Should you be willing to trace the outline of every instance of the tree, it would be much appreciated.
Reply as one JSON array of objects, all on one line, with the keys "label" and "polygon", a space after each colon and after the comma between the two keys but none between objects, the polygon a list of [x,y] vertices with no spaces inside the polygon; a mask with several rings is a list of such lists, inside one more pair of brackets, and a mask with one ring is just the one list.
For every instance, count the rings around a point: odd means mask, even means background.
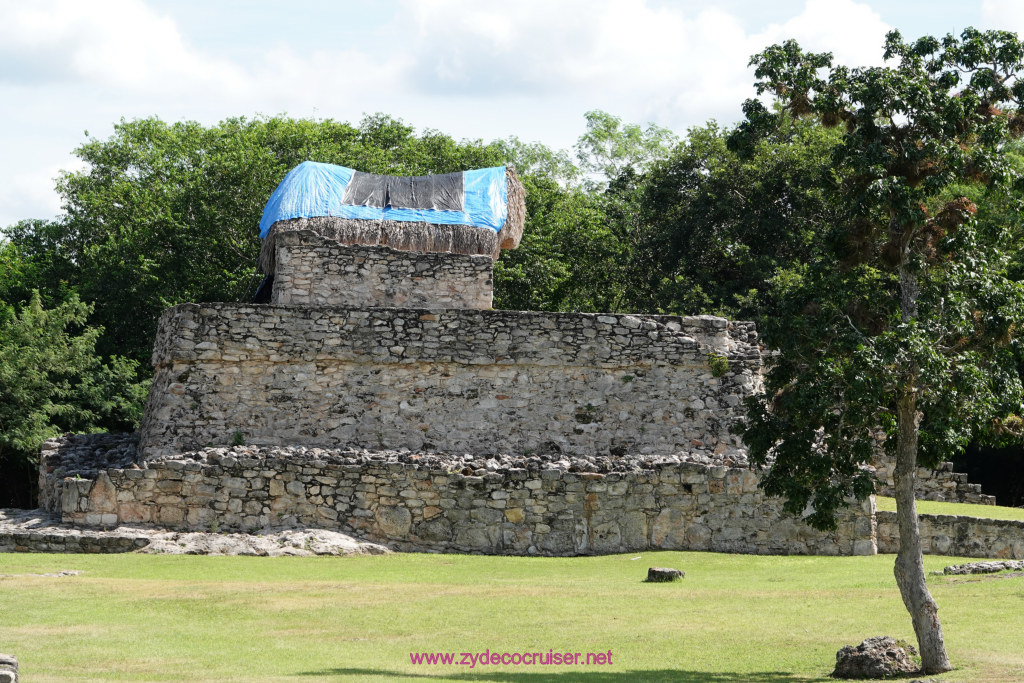
[{"label": "tree", "polygon": [[496,143],[508,163],[514,164],[526,188],[526,228],[518,250],[503,253],[495,265],[495,308],[524,310],[601,311],[612,310],[619,304],[623,290],[624,246],[609,223],[600,191],[581,182],[581,172],[566,152],[552,150],[539,143],[525,143],[514,136]]},{"label": "tree", "polygon": [[[1024,82],[1018,81],[1024,49],[1014,33],[968,29],[961,36],[905,42],[897,31],[888,34],[885,44],[886,67],[854,68],[833,65],[831,55],[805,52],[792,40],[754,56],[758,93],[771,92],[786,106],[785,115],[810,116],[840,128],[842,138],[831,159],[836,177],[831,189],[844,207],[834,223],[818,226],[821,251],[811,261],[779,272],[772,281],[771,314],[763,330],[766,344],[779,350],[767,373],[765,394],[751,399],[743,435],[755,464],[772,465],[762,482],[767,493],[786,496],[786,509],[798,514],[810,506],[809,523],[820,528],[834,527],[834,513],[850,495],[863,499],[873,491],[873,479],[864,466],[872,458],[878,435],[896,462],[895,480],[900,547],[895,564],[895,577],[918,639],[925,674],[950,670],[936,604],[926,587],[914,495],[916,468],[951,456],[977,434],[1018,428],[1020,419],[1005,419],[1008,405],[1020,414],[1021,388],[1015,361],[1020,321],[1024,315],[1024,288],[1010,277],[1006,226],[977,222],[974,201],[950,194],[963,183],[978,182],[993,186],[1013,180],[1003,142],[1024,129],[1024,118],[1015,110],[1024,95]],[[777,116],[750,100],[737,138],[742,145],[759,138]]]},{"label": "tree", "polygon": [[636,124],[623,124],[620,118],[603,111],[595,110],[586,113],[587,130],[579,139],[575,147],[582,172],[602,175],[604,182],[612,182],[629,172],[641,174],[653,163],[666,157],[679,141],[670,130],[651,124],[644,128]]},{"label": "tree", "polygon": [[562,188],[553,180],[544,177],[522,176],[526,190],[527,218],[523,239],[518,249],[505,253],[494,265],[495,307],[518,310],[613,311],[620,307],[624,288],[624,270],[628,260],[625,253],[628,247],[609,223],[604,202],[600,194],[579,188]]},{"label": "tree", "polygon": [[44,440],[67,431],[87,432],[102,429],[129,431],[137,425],[147,385],[136,383],[134,362],[115,357],[104,363],[95,353],[95,342],[101,330],[83,326],[90,309],[73,295],[66,302],[49,310],[44,308],[38,292],[33,292],[28,303],[17,308],[0,301],[0,470],[6,473],[0,493],[12,503],[30,504],[36,480],[35,473],[39,449]]},{"label": "tree", "polygon": [[738,146],[735,130],[723,129],[713,122],[690,130],[686,140],[667,159],[652,166],[642,184],[634,262],[630,270],[630,306],[639,310],[694,314],[704,313],[761,321],[761,298],[777,271],[805,261],[817,250],[819,227],[830,224],[840,208],[827,190],[832,174],[831,154],[840,137],[838,131],[826,128],[811,119],[775,118],[757,139]]}]

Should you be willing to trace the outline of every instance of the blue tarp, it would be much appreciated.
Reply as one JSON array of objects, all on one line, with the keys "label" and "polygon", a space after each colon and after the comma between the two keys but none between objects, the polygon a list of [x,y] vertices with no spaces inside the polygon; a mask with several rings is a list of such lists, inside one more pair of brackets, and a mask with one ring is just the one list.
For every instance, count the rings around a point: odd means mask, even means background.
[{"label": "blue tarp", "polygon": [[[327,216],[352,219],[404,221],[478,226],[500,231],[507,217],[506,167],[497,167],[467,171],[457,174],[405,178],[364,174],[342,166],[306,161],[290,171],[269,198],[260,223],[260,237],[265,238],[274,223],[281,220]],[[358,177],[360,192],[345,194],[354,177]],[[442,206],[446,209],[426,208],[422,206]]]}]

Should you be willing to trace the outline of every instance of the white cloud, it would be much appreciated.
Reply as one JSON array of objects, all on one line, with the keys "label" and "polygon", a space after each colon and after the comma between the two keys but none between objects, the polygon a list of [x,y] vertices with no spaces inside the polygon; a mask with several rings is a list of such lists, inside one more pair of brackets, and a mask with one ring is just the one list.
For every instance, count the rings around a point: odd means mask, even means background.
[{"label": "white cloud", "polygon": [[[603,107],[631,120],[654,118],[664,125],[683,126],[713,118],[736,118],[740,102],[751,93],[750,55],[770,43],[794,36],[810,49],[832,49],[839,60],[863,65],[880,59],[882,37],[888,28],[867,5],[849,0],[808,0],[801,14],[754,35],[746,33],[738,17],[715,9],[691,13],[672,5],[656,6],[646,0],[520,0],[500,5],[469,0],[408,0],[388,27],[389,40],[371,48],[303,53],[299,43],[280,42],[266,50],[263,63],[237,64],[187,45],[173,21],[137,0],[51,0],[30,4],[0,2],[0,81],[36,82],[62,80],[114,89],[112,95],[150,103],[158,113],[180,110],[183,100],[200,111],[295,113],[372,111],[391,106],[445,109],[457,100],[489,104],[519,97],[550,109],[569,111],[582,123],[582,111]],[[411,118],[409,111],[391,112]]]},{"label": "white cloud", "polygon": [[1002,30],[1014,31],[1020,34],[1024,34],[1024,4],[1018,0],[983,0],[981,9],[982,25],[978,28],[998,28]]},{"label": "white cloud", "polygon": [[567,107],[574,102],[576,116],[586,109],[604,108],[631,120],[651,119],[679,129],[715,117],[729,122],[739,116],[739,104],[752,94],[753,75],[747,64],[751,55],[772,43],[795,37],[807,49],[835,52],[837,61],[858,65],[880,64],[884,35],[890,28],[867,4],[850,0],[808,0],[800,14],[753,34],[745,30],[739,17],[719,10],[688,11],[669,4],[656,6],[646,0],[524,0],[499,6],[468,0],[423,0],[408,3],[411,71],[407,75],[409,89],[424,95],[457,95],[485,99],[511,93]]},{"label": "white cloud", "polygon": [[891,28],[868,4],[849,0],[807,0],[803,12],[780,25],[773,24],[756,36],[756,41],[764,47],[793,37],[806,50],[834,53],[834,63],[852,66],[877,66],[883,64],[882,58],[885,35]]},{"label": "white cloud", "polygon": [[409,86],[428,92],[479,94],[519,92],[540,95],[562,92],[578,92],[599,87],[614,91],[670,87],[687,69],[700,68],[704,60],[716,58],[724,43],[715,32],[723,23],[730,30],[738,27],[734,18],[712,10],[692,17],[676,9],[651,7],[643,0],[569,0],[553,3],[542,0],[523,0],[498,6],[466,0],[433,0],[408,3],[414,70],[409,76]]},{"label": "white cloud", "polygon": [[372,55],[352,49],[333,51],[319,50],[305,55],[287,44],[269,50],[263,63],[254,66],[246,84],[244,99],[262,105],[264,112],[269,105],[274,113],[285,110],[300,115],[314,108],[350,110],[353,103],[362,102],[369,103],[388,93],[402,94],[400,83],[410,67],[403,54]]},{"label": "white cloud", "polygon": [[118,87],[138,91],[160,92],[233,91],[242,82],[242,70],[231,63],[205,55],[185,44],[174,22],[145,5],[141,0],[100,0],[89,2],[74,0],[46,0],[41,2],[0,2],[0,81],[35,82],[60,81]]}]

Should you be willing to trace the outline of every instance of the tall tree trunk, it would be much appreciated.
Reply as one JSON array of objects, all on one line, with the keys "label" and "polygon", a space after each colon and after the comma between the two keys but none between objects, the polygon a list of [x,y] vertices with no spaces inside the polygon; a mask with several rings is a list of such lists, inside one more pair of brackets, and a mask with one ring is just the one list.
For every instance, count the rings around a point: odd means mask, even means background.
[{"label": "tall tree trunk", "polygon": [[[896,506],[900,543],[894,567],[895,576],[904,604],[911,616],[922,660],[922,671],[926,674],[934,674],[952,670],[947,656],[937,606],[926,585],[915,496],[919,427],[920,415],[917,410],[916,370],[912,367],[897,406],[897,422],[898,436],[894,477]],[[905,261],[899,269],[901,310],[903,319],[906,323],[917,317],[917,302],[918,288],[916,278]]]}]

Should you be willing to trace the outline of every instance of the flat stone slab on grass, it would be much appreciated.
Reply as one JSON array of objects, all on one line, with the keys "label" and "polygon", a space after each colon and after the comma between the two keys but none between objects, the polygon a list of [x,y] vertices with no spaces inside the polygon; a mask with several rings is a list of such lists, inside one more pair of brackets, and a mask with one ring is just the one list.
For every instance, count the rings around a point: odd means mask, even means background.
[{"label": "flat stone slab on grass", "polygon": [[10,655],[4,654],[0,654],[0,683],[17,683],[18,679],[18,662],[16,658]]},{"label": "flat stone slab on grass", "polygon": [[392,552],[385,546],[359,540],[338,531],[304,528],[271,530],[249,534],[241,533],[176,532],[153,527],[123,525],[107,530],[81,529],[65,524],[42,510],[24,510],[0,509],[0,552],[110,553],[131,552],[158,554],[174,554],[288,556],[381,554]]},{"label": "flat stone slab on grass", "polygon": [[982,574],[995,573],[1003,571],[1017,571],[1024,570],[1024,561],[1007,560],[1003,561],[987,561],[948,566],[944,568],[943,573],[949,575]]},{"label": "flat stone slab on grass", "polygon": [[853,679],[877,679],[915,673],[919,670],[912,657],[917,655],[916,648],[888,636],[879,636],[867,639],[857,646],[846,646],[837,652],[835,668],[831,675],[836,678]]},{"label": "flat stone slab on grass", "polygon": [[680,580],[685,576],[685,571],[670,568],[654,567],[650,567],[648,571],[646,582],[670,582]]}]

